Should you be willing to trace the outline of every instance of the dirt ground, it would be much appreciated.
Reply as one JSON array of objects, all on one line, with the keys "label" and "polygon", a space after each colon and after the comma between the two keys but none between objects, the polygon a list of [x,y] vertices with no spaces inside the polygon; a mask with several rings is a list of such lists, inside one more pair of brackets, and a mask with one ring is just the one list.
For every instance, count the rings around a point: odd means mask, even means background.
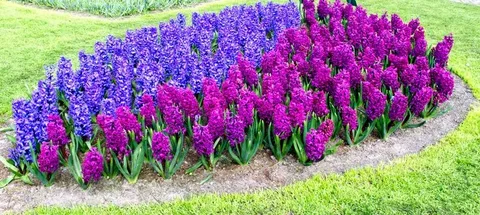
[{"label": "dirt ground", "polygon": [[[476,101],[471,92],[461,80],[456,77],[453,97],[444,105],[454,107],[448,113],[438,118],[428,121],[424,126],[413,129],[402,130],[392,135],[386,142],[372,138],[359,146],[353,147],[342,146],[335,155],[327,156],[324,160],[307,167],[302,166],[293,157],[289,157],[284,161],[279,163],[265,150],[260,150],[250,165],[242,166],[230,164],[228,160],[222,161],[215,171],[212,179],[204,184],[199,183],[210,174],[203,170],[199,170],[193,175],[186,175],[181,171],[171,180],[165,181],[146,166],[137,184],[131,185],[120,177],[112,180],[103,180],[84,191],[78,186],[65,168],[64,168],[53,186],[46,188],[40,185],[29,186],[16,181],[0,191],[0,214],[7,211],[13,211],[17,212],[43,205],[53,205],[65,207],[82,204],[91,205],[103,205],[107,204],[120,205],[171,201],[178,198],[182,199],[199,193],[225,193],[246,192],[283,186],[299,180],[304,180],[316,174],[342,173],[349,169],[370,166],[375,166],[381,163],[388,163],[396,158],[418,152],[427,146],[434,144],[461,123],[470,109],[471,104]],[[0,134],[0,154],[5,157],[11,144],[7,142],[5,134]],[[0,163],[0,177],[4,178],[9,174]],[[192,161],[187,161],[184,167],[192,166]]]}]

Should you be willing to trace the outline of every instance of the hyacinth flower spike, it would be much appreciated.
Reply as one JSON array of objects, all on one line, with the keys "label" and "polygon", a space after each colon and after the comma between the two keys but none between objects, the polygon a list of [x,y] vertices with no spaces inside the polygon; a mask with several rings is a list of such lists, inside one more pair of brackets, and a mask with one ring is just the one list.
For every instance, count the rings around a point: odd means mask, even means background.
[{"label": "hyacinth flower spike", "polygon": [[402,127],[403,122],[406,118],[406,116],[408,105],[408,98],[400,92],[396,92],[387,105],[384,113],[378,118],[374,122],[376,127],[377,133],[381,139],[387,139],[390,135]]},{"label": "hyacinth flower spike", "polygon": [[149,147],[146,151],[146,158],[152,167],[159,175],[165,179],[170,179],[180,168],[184,161],[189,149],[185,141],[185,138],[183,134],[180,134],[178,138],[175,136],[168,136],[161,132],[157,132],[149,129],[149,138],[147,143]]},{"label": "hyacinth flower spike", "polygon": [[214,140],[211,132],[211,128],[207,125],[201,125],[197,122],[193,128],[193,135],[192,139],[193,143],[193,147],[197,153],[200,157],[198,162],[188,169],[186,171],[187,174],[193,173],[195,171],[199,168],[203,166],[207,171],[212,171],[216,165],[218,160],[222,157],[223,153],[226,148],[227,142],[222,140],[222,138],[218,138]]},{"label": "hyacinth flower spike", "polygon": [[104,169],[104,160],[103,155],[96,149],[98,148],[93,147],[85,154],[83,162],[80,162],[77,151],[76,146],[75,148],[71,142],[70,149],[71,154],[68,159],[68,167],[70,172],[73,176],[82,189],[86,190],[91,184],[100,180],[102,176],[102,173]]},{"label": "hyacinth flower spike", "polygon": [[36,176],[40,181],[43,185],[47,187],[52,185],[58,172],[58,169],[60,165],[59,154],[57,145],[51,145],[48,141],[41,144],[40,154],[36,155],[34,152],[32,156],[33,162],[28,165],[29,172]]},{"label": "hyacinth flower spike", "polygon": [[[242,138],[243,140],[236,138],[232,138],[234,132],[232,130],[240,129],[241,132],[244,132],[245,128],[234,123],[227,122],[227,136],[229,140],[230,146],[228,149],[229,153],[232,158],[236,163],[242,165],[248,165],[257,152],[264,139],[264,121],[257,118],[259,117],[254,117],[254,120],[252,124],[246,128],[246,135]],[[238,129],[234,127],[240,126]],[[256,113],[253,114],[256,115]]]},{"label": "hyacinth flower spike", "polygon": [[271,122],[267,129],[266,146],[270,149],[272,153],[279,162],[289,153],[291,149],[293,144],[292,133],[292,129],[290,124],[290,120],[286,112],[286,105],[280,104],[276,106],[272,124]]}]

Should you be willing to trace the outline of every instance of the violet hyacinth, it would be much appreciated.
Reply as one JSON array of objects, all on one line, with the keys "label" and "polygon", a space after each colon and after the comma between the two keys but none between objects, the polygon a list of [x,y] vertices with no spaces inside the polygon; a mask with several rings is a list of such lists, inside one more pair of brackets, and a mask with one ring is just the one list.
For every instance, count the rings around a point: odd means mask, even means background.
[{"label": "violet hyacinth", "polygon": [[230,146],[234,147],[235,146],[242,143],[244,141],[245,137],[245,123],[244,123],[239,115],[233,116],[232,117],[230,113],[227,117],[226,122],[226,134],[228,141],[229,139]]},{"label": "violet hyacinth", "polygon": [[349,106],[350,102],[350,84],[349,79],[350,81],[350,76],[348,72],[344,71],[342,71],[342,72],[335,76],[334,80],[333,99],[336,106],[340,108],[347,106]]},{"label": "violet hyacinth", "polygon": [[382,76],[382,81],[385,86],[392,89],[393,92],[395,92],[400,88],[400,84],[398,80],[398,76],[397,69],[393,67],[389,67],[385,70],[384,70],[381,76]]},{"label": "violet hyacinth", "polygon": [[210,132],[209,126],[204,126],[197,124],[196,124],[193,129],[193,146],[199,156],[210,156],[214,151],[214,139],[211,133]]},{"label": "violet hyacinth", "polygon": [[44,142],[41,146],[40,153],[38,156],[37,160],[39,168],[40,171],[44,173],[49,173],[51,174],[55,172],[59,167],[59,159],[57,151],[58,151],[58,145],[50,145],[50,143],[46,142]]},{"label": "violet hyacinth", "polygon": [[313,111],[317,116],[321,117],[326,115],[330,112],[329,111],[325,94],[323,91],[318,91],[313,94]]},{"label": "violet hyacinth", "polygon": [[245,59],[239,54],[237,58],[237,61],[238,65],[243,77],[245,78],[245,82],[250,86],[252,86],[258,83],[258,75],[255,69],[248,60]]},{"label": "violet hyacinth", "polygon": [[389,116],[390,120],[395,121],[403,121],[406,112],[408,107],[408,98],[400,92],[398,90],[393,97],[392,99],[392,103],[389,112]]},{"label": "violet hyacinth", "polygon": [[274,131],[275,135],[279,136],[280,139],[286,139],[291,136],[292,129],[291,131],[291,126],[290,119],[287,113],[287,109],[285,105],[281,104],[277,104],[275,107],[273,115],[273,123]]},{"label": "violet hyacinth", "polygon": [[311,129],[306,135],[305,140],[305,151],[308,158],[313,161],[317,161],[320,160],[325,150],[326,143],[327,143],[329,138],[320,130]]},{"label": "violet hyacinth", "polygon": [[331,119],[327,119],[319,126],[318,130],[322,132],[329,140],[333,134],[334,130],[334,124],[332,120]]},{"label": "violet hyacinth", "polygon": [[135,140],[139,143],[142,139],[142,132],[140,123],[138,121],[136,116],[132,113],[131,112],[129,108],[125,106],[121,106],[116,109],[116,113],[117,119],[125,131],[130,131],[134,133],[135,135]]},{"label": "violet hyacinth", "polygon": [[87,183],[95,182],[99,181],[102,176],[103,168],[103,157],[96,147],[92,147],[89,152],[86,153],[85,157],[81,166],[82,170],[83,178],[84,182]]},{"label": "violet hyacinth", "polygon": [[350,131],[352,130],[356,130],[358,126],[358,123],[357,114],[355,110],[348,106],[341,108],[341,114],[342,124],[345,126],[349,126]]},{"label": "violet hyacinth", "polygon": [[200,110],[199,105],[192,90],[188,89],[184,89],[182,90],[181,91],[181,95],[182,95],[179,102],[179,106],[182,111],[183,109],[184,114],[189,117],[193,119],[196,115],[200,114]]},{"label": "violet hyacinth", "polygon": [[443,68],[439,67],[435,67],[431,72],[432,80],[435,83],[436,87],[437,94],[435,100],[435,101],[440,104],[446,101],[452,95],[454,86],[454,79],[451,73],[446,70]]},{"label": "violet hyacinth", "polygon": [[425,108],[430,101],[430,100],[432,97],[434,92],[432,88],[428,87],[424,87],[414,95],[410,103],[410,110],[417,116],[421,115],[420,114]]},{"label": "violet hyacinth", "polygon": [[152,139],[152,146],[153,156],[157,161],[161,162],[172,159],[171,149],[170,145],[170,141],[168,137],[164,134],[161,132],[154,132]]},{"label": "violet hyacinth", "polygon": [[451,34],[449,35],[444,37],[444,39],[440,42],[437,45],[433,50],[433,54],[435,58],[435,62],[441,66],[445,66],[446,65],[448,60],[448,56],[453,46],[454,41],[453,39],[453,35]]},{"label": "violet hyacinth", "polygon": [[84,137],[89,138],[92,136],[92,129],[90,113],[87,105],[84,101],[84,97],[82,96],[73,96],[70,101],[69,114],[69,115],[72,119],[74,124],[74,134],[80,137]]},{"label": "violet hyacinth", "polygon": [[144,94],[141,99],[142,107],[141,105],[140,111],[140,115],[144,117],[146,126],[151,126],[153,121],[156,121],[157,119],[157,114],[155,109],[155,105],[152,96],[148,94]]},{"label": "violet hyacinth", "polygon": [[293,101],[289,103],[288,113],[291,123],[291,125],[294,127],[302,127],[307,115],[306,111],[304,107],[304,104],[299,102]]},{"label": "violet hyacinth", "polygon": [[117,154],[121,158],[126,155],[130,153],[127,148],[128,144],[128,137],[126,132],[122,126],[119,120],[107,115],[100,114],[97,118],[97,121],[100,127],[103,131],[105,136],[107,149],[108,148]]},{"label": "violet hyacinth", "polygon": [[219,110],[218,108],[213,110],[208,120],[208,122],[207,126],[209,127],[209,131],[212,136],[213,139],[216,139],[223,136],[225,133],[225,122],[224,113],[220,108]]},{"label": "violet hyacinth", "polygon": [[386,101],[386,97],[381,91],[376,88],[373,88],[370,97],[367,101],[366,113],[367,117],[371,120],[374,120],[382,115],[385,109]]},{"label": "violet hyacinth", "polygon": [[13,117],[15,121],[15,127],[16,147],[14,151],[18,153],[12,153],[10,157],[12,160],[17,157],[23,157],[28,162],[33,162],[32,155],[32,150],[30,144],[34,145],[35,143],[34,135],[33,130],[33,123],[29,120],[30,116],[33,111],[32,107],[29,100],[20,99],[13,101],[12,105]]},{"label": "violet hyacinth", "polygon": [[102,100],[101,105],[101,110],[100,112],[106,115],[113,116],[115,116],[115,112],[116,106],[115,100],[111,98],[106,98]]},{"label": "violet hyacinth", "polygon": [[166,129],[167,133],[171,135],[185,132],[185,128],[183,118],[183,116],[180,110],[177,106],[173,105],[171,106],[167,106],[165,110],[165,112],[163,116],[165,121],[166,126],[167,125]]},{"label": "violet hyacinth", "polygon": [[253,123],[254,117],[254,109],[255,103],[258,97],[257,96],[254,92],[243,89],[240,93],[240,99],[238,107],[238,113],[237,113],[245,124],[245,126],[249,126]]},{"label": "violet hyacinth", "polygon": [[53,114],[48,116],[47,133],[48,139],[53,142],[51,143],[54,145],[60,146],[65,146],[69,141],[63,122],[59,115]]}]

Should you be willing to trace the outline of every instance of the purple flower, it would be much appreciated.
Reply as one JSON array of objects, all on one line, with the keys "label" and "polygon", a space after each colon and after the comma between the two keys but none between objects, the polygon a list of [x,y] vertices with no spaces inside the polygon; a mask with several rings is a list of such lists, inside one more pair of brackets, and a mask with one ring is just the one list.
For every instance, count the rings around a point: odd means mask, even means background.
[{"label": "purple flower", "polygon": [[381,75],[382,80],[384,85],[389,88],[391,88],[392,91],[395,92],[400,88],[400,84],[398,80],[398,76],[397,69],[394,67],[388,67]]},{"label": "purple flower", "polygon": [[59,115],[55,114],[53,114],[48,116],[47,132],[48,138],[50,141],[51,139],[53,145],[60,146],[65,146],[69,141],[63,122]]},{"label": "purple flower", "polygon": [[59,159],[57,151],[58,151],[58,146],[56,145],[51,145],[47,142],[44,142],[41,146],[40,153],[38,156],[37,163],[38,161],[39,170],[44,173],[49,173],[51,174],[55,172],[59,167]]},{"label": "purple flower", "polygon": [[390,108],[389,115],[390,120],[397,121],[403,121],[406,111],[408,107],[408,98],[400,92],[398,90],[393,97],[392,99],[392,103]]},{"label": "purple flower", "polygon": [[304,122],[306,118],[306,114],[307,114],[304,107],[304,104],[299,102],[292,101],[289,105],[289,116],[291,123],[292,126],[295,127],[303,127],[303,122]]},{"label": "purple flower", "polygon": [[344,71],[335,76],[334,81],[333,99],[336,106],[340,108],[347,106],[350,104],[350,81],[349,83],[350,76],[348,72]]},{"label": "purple flower", "polygon": [[152,142],[152,150],[153,156],[157,161],[161,162],[172,159],[171,148],[169,139],[166,135],[161,132],[155,132],[153,133]]},{"label": "purple flower", "polygon": [[367,117],[371,120],[374,120],[382,115],[385,109],[386,101],[386,97],[381,91],[376,88],[372,88],[372,93],[370,97],[367,101],[366,113]]},{"label": "purple flower", "polygon": [[144,94],[141,99],[142,101],[142,106],[140,109],[140,115],[144,117],[146,126],[150,126],[152,125],[152,121],[156,121],[157,119],[157,114],[155,109],[155,105],[152,97],[148,94]]},{"label": "purple flower", "polygon": [[429,87],[424,87],[414,95],[410,104],[410,108],[413,113],[418,116],[419,116],[421,112],[425,109],[426,106],[429,102],[433,95],[433,90]]},{"label": "purple flower", "polygon": [[116,106],[115,100],[110,98],[106,98],[102,100],[101,106],[101,110],[100,112],[106,115],[115,116],[115,112]]},{"label": "purple flower", "polygon": [[407,68],[400,73],[400,78],[404,85],[410,86],[414,81],[417,76],[417,73],[418,71],[414,65],[410,64],[408,64]]},{"label": "purple flower", "polygon": [[192,90],[188,89],[184,89],[179,91],[182,96],[179,99],[179,108],[183,111],[185,115],[193,119],[196,115],[200,114],[200,111],[198,102],[195,97]]},{"label": "purple flower", "polygon": [[327,119],[319,126],[318,130],[322,132],[329,140],[333,134],[334,130],[334,124],[332,120],[328,119]]},{"label": "purple flower", "polygon": [[274,133],[282,139],[287,139],[291,134],[291,126],[290,119],[286,112],[287,110],[286,106],[282,104],[277,104],[275,107],[273,115],[273,121]]},{"label": "purple flower", "polygon": [[14,156],[10,158],[22,157],[25,158],[27,162],[33,162],[32,155],[32,150],[30,144],[33,146],[35,145],[35,141],[34,137],[33,126],[32,117],[33,110],[31,102],[23,99],[18,99],[20,100],[15,100],[12,104],[13,117],[15,121],[16,146],[15,149],[16,153],[13,153]]},{"label": "purple flower", "polygon": [[245,59],[239,54],[237,57],[237,61],[240,72],[241,70],[242,75],[245,79],[245,81],[248,85],[252,86],[257,84],[258,82],[258,75],[254,67],[249,61]]},{"label": "purple flower", "polygon": [[134,133],[136,141],[139,142],[142,140],[142,132],[140,123],[138,121],[136,116],[132,113],[131,112],[129,108],[125,106],[121,106],[116,109],[116,113],[117,119],[125,131],[130,131]]},{"label": "purple flower", "polygon": [[328,1],[326,0],[320,0],[317,7],[317,12],[319,17],[321,18],[325,18],[329,15],[330,11],[329,4],[328,6]]},{"label": "purple flower", "polygon": [[427,46],[427,42],[425,38],[424,31],[424,30],[422,26],[419,26],[417,30],[415,31],[414,32],[414,37],[415,45],[413,50],[412,51],[412,55],[415,56],[424,56],[426,52]]},{"label": "purple flower", "polygon": [[239,93],[235,84],[235,83],[228,79],[224,82],[223,83],[221,89],[224,97],[227,103],[227,104],[231,104],[236,103],[238,99]]},{"label": "purple flower", "polygon": [[90,138],[92,135],[92,129],[90,113],[87,105],[84,100],[84,96],[73,96],[70,101],[69,114],[69,115],[73,121],[74,125],[74,134],[80,137],[85,137]]},{"label": "purple flower", "polygon": [[341,112],[342,124],[345,126],[349,125],[349,130],[352,131],[352,130],[356,130],[358,126],[358,123],[357,114],[355,110],[348,106],[341,108]]},{"label": "purple flower", "polygon": [[214,109],[216,110],[213,110],[208,120],[208,122],[207,126],[209,127],[209,131],[213,138],[214,139],[216,139],[223,136],[225,132],[225,122],[224,115],[223,111],[219,109]]},{"label": "purple flower", "polygon": [[[338,67],[343,68],[349,65],[355,59],[353,51],[352,46],[347,44],[344,44],[334,47],[332,54],[331,60],[333,65]],[[340,27],[343,28],[343,27],[344,26]]]},{"label": "purple flower", "polygon": [[123,156],[127,155],[131,152],[127,149],[128,143],[128,138],[127,134],[121,124],[119,120],[107,115],[100,114],[97,118],[98,125],[103,131],[105,136],[107,149],[108,148],[117,154],[119,158],[123,158]]},{"label": "purple flower", "polygon": [[324,92],[322,91],[318,91],[313,94],[313,111],[316,115],[321,117],[326,115],[329,113],[329,109],[328,109],[326,97]]},{"label": "purple flower", "polygon": [[230,146],[234,147],[235,146],[239,144],[244,143],[243,142],[245,138],[245,132],[244,127],[245,129],[245,124],[239,115],[233,116],[230,115],[232,114],[228,114],[226,125],[226,131],[227,139],[229,140]]},{"label": "purple flower", "polygon": [[317,161],[320,160],[325,150],[326,144],[327,143],[329,138],[320,130],[311,129],[306,135],[305,140],[305,151],[308,158],[313,161]]},{"label": "purple flower", "polygon": [[330,68],[323,63],[319,65],[317,64],[314,68],[313,66],[314,71],[314,75],[312,81],[312,86],[317,88],[321,90],[327,90],[332,81]]},{"label": "purple flower", "polygon": [[443,41],[439,42],[435,48],[433,48],[433,54],[435,58],[435,62],[441,66],[445,66],[447,64],[448,58],[450,56],[448,56],[453,46],[454,41],[453,39],[453,35],[451,34],[449,35],[444,37]]},{"label": "purple flower", "polygon": [[167,107],[163,116],[165,121],[166,126],[167,125],[166,129],[167,133],[171,135],[185,132],[185,128],[182,114],[180,110],[177,106],[173,105]]},{"label": "purple flower", "polygon": [[209,127],[210,126],[204,126],[196,124],[193,129],[193,146],[196,151],[198,155],[204,156],[208,156],[212,154],[214,151],[214,143],[213,141],[214,139],[210,132]]},{"label": "purple flower", "polygon": [[254,109],[255,103],[258,97],[257,96],[254,92],[243,89],[240,93],[240,99],[238,107],[238,114],[242,120],[245,124],[245,126],[249,126],[253,123],[254,113]]},{"label": "purple flower", "polygon": [[87,152],[83,161],[82,165],[83,181],[87,183],[99,181],[102,176],[103,168],[103,158],[101,153],[94,147],[92,147],[89,152]]},{"label": "purple flower", "polygon": [[452,95],[454,86],[454,79],[451,73],[441,67],[435,67],[435,68],[431,70],[432,81],[435,83],[438,94],[435,99],[437,103],[442,103],[444,102]]}]

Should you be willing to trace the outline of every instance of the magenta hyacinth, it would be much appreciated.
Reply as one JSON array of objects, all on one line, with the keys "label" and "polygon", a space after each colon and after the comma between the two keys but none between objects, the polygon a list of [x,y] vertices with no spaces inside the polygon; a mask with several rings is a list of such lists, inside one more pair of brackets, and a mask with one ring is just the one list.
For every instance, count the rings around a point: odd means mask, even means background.
[{"label": "magenta hyacinth", "polygon": [[142,106],[140,109],[140,115],[144,117],[146,126],[151,126],[153,121],[156,121],[157,119],[157,114],[155,109],[155,105],[153,99],[153,97],[148,94],[144,94],[141,99]]},{"label": "magenta hyacinth", "polygon": [[214,140],[212,135],[211,134],[208,126],[204,126],[196,124],[193,129],[193,146],[196,151],[198,155],[205,156],[210,156],[214,151]]},{"label": "magenta hyacinth", "polygon": [[238,106],[238,114],[242,120],[245,124],[245,126],[249,126],[253,123],[254,117],[254,109],[255,103],[258,98],[256,94],[254,92],[243,89],[240,93],[240,100]]},{"label": "magenta hyacinth", "polygon": [[349,106],[350,102],[350,84],[349,79],[350,81],[350,76],[348,72],[344,71],[342,71],[342,72],[335,76],[334,81],[335,85],[333,91],[333,98],[335,105],[339,108],[346,107],[344,106]]},{"label": "magenta hyacinth", "polygon": [[291,125],[290,120],[287,114],[287,109],[285,105],[281,104],[277,104],[275,107],[273,117],[273,121],[274,133],[282,139],[286,139],[286,138],[290,137],[292,131],[291,130]]},{"label": "magenta hyacinth", "polygon": [[366,113],[367,117],[371,120],[374,120],[382,115],[385,109],[386,101],[386,97],[381,91],[376,88],[372,88],[372,93],[370,97],[367,101]]},{"label": "magenta hyacinth", "polygon": [[177,106],[173,105],[171,106],[167,106],[165,110],[165,112],[163,116],[166,126],[167,125],[166,129],[167,133],[171,135],[185,132],[185,127],[183,119],[183,116],[180,110]]},{"label": "magenta hyacinth", "polygon": [[432,79],[436,86],[437,95],[436,96],[435,101],[440,104],[446,101],[452,95],[454,86],[454,79],[452,74],[443,68],[439,67],[435,67],[431,72]]},{"label": "magenta hyacinth", "polygon": [[81,166],[83,175],[83,179],[85,183],[88,183],[95,182],[99,181],[102,176],[103,168],[103,157],[101,153],[94,147],[92,147],[90,151],[86,153],[85,157]]},{"label": "magenta hyacinth", "polygon": [[443,41],[439,42],[435,48],[433,50],[433,54],[435,58],[435,62],[441,66],[445,66],[446,65],[448,60],[449,54],[453,46],[454,41],[453,39],[453,35],[451,34],[449,35],[444,37]]},{"label": "magenta hyacinth", "polygon": [[429,102],[433,95],[434,91],[429,87],[424,87],[414,95],[410,104],[410,108],[413,113],[417,116],[419,116],[421,112],[425,109],[426,106]]},{"label": "magenta hyacinth", "polygon": [[119,121],[119,120],[111,116],[101,114],[97,116],[97,121],[100,127],[103,131],[105,136],[107,149],[108,148],[117,154],[121,158],[124,156],[129,154],[129,150],[127,149],[128,143],[128,137],[126,132]]},{"label": "magenta hyacinth", "polygon": [[288,113],[290,120],[292,128],[293,127],[302,127],[307,115],[306,111],[304,107],[304,104],[299,102],[293,101],[289,103]]},{"label": "magenta hyacinth", "polygon": [[134,132],[136,141],[139,142],[142,140],[142,133],[141,126],[135,115],[131,112],[129,108],[125,106],[121,106],[116,109],[117,120],[119,121],[124,130]]},{"label": "magenta hyacinth", "polygon": [[305,138],[305,151],[308,158],[313,161],[317,161],[321,159],[325,150],[326,144],[328,141],[329,137],[328,137],[320,130],[311,129],[307,134]]},{"label": "magenta hyacinth", "polygon": [[49,140],[51,140],[53,145],[61,146],[65,146],[69,141],[63,122],[59,115],[55,114],[53,114],[48,116],[47,131],[47,135]]},{"label": "magenta hyacinth", "polygon": [[161,162],[172,159],[171,149],[170,145],[170,141],[169,139],[164,133],[160,132],[154,132],[152,138],[152,152],[153,156],[157,161]]},{"label": "magenta hyacinth", "polygon": [[332,120],[331,119],[327,119],[320,125],[318,129],[329,139],[330,139],[333,134],[334,130],[334,124]]},{"label": "magenta hyacinth", "polygon": [[316,115],[321,117],[326,115],[330,112],[329,111],[325,94],[323,91],[318,91],[313,94],[313,111]]},{"label": "magenta hyacinth", "polygon": [[38,156],[37,160],[39,168],[40,171],[44,173],[53,173],[59,168],[59,164],[58,149],[59,145],[50,145],[50,143],[46,142],[44,142],[41,146],[40,153]]},{"label": "magenta hyacinth", "polygon": [[182,111],[183,109],[184,114],[189,117],[193,119],[196,115],[200,114],[200,110],[199,105],[192,90],[188,89],[184,89],[182,90],[181,91],[181,95],[182,95],[179,102],[179,106]]},{"label": "magenta hyacinth", "polygon": [[235,146],[242,143],[244,141],[245,137],[245,123],[244,123],[239,115],[233,116],[232,117],[230,113],[226,121],[226,131],[227,139],[229,140],[230,146],[234,147]]},{"label": "magenta hyacinth", "polygon": [[219,109],[214,109],[216,110],[213,110],[208,122],[207,126],[209,127],[209,131],[213,138],[214,139],[224,136],[225,132],[225,122],[224,113],[223,111]]},{"label": "magenta hyacinth", "polygon": [[358,123],[357,114],[355,110],[348,106],[342,108],[341,111],[342,124],[345,126],[347,126],[348,125],[350,130],[356,130],[358,126]]},{"label": "magenta hyacinth", "polygon": [[406,111],[408,107],[408,98],[404,95],[401,92],[397,91],[392,99],[392,103],[389,112],[389,116],[390,120],[397,121],[403,121]]}]

